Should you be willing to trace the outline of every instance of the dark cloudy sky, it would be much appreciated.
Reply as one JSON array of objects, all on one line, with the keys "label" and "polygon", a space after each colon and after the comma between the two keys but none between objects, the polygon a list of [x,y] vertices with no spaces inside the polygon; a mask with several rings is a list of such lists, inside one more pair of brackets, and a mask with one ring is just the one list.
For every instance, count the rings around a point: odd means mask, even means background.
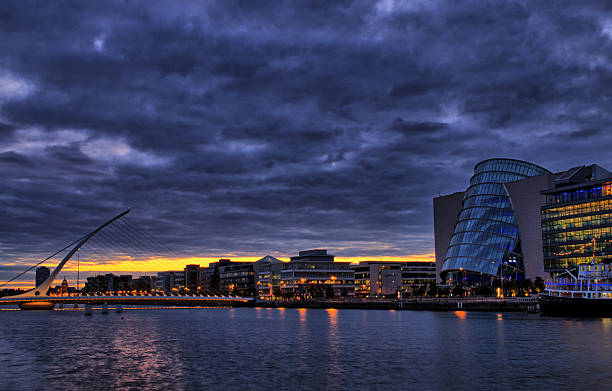
[{"label": "dark cloudy sky", "polygon": [[167,243],[178,254],[186,256],[265,255],[290,256],[305,248],[326,247],[343,256],[406,256],[433,253],[432,197],[465,189],[475,163],[492,156],[526,159],[556,172],[578,164],[598,163],[612,169],[610,112],[612,88],[612,8],[609,2],[467,1],[274,1],[164,2],[146,1],[51,2],[3,1],[0,5],[0,263],[49,254],[131,205],[131,219]]}]

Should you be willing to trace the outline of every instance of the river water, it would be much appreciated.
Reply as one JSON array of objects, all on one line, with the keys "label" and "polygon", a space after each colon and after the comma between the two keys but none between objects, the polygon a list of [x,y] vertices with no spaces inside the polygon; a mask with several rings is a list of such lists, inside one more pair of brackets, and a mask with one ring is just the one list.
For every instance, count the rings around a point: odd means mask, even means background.
[{"label": "river water", "polygon": [[454,390],[513,389],[546,390],[609,390],[612,385],[612,319],[587,320],[554,318],[522,313],[503,313],[241,308],[126,310],[120,314],[84,316],[82,311],[0,311],[0,390],[142,389],[168,390],[331,389],[335,390],[388,389]]}]

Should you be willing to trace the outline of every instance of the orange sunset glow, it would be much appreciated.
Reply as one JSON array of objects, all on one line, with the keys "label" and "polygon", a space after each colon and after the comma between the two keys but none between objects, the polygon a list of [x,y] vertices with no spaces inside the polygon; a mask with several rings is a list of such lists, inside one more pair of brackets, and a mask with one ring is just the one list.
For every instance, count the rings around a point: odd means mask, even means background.
[{"label": "orange sunset glow", "polygon": [[[97,261],[82,259],[78,262],[72,258],[63,269],[55,282],[61,281],[64,271],[74,275],[78,270],[81,275],[80,281],[82,285],[86,277],[91,275],[108,273],[123,274],[135,273],[142,274],[154,274],[158,272],[174,270],[183,270],[187,264],[197,264],[204,267],[223,258],[227,258],[237,262],[254,262],[262,258],[262,256],[234,256],[229,255],[214,257],[191,257],[169,258],[155,257],[144,259],[138,259],[125,256],[118,256],[111,260]],[[364,261],[402,262],[411,261],[431,261],[435,259],[435,253],[417,254],[404,257],[395,256],[345,257],[336,257],[336,262],[345,262],[358,263]],[[33,275],[27,275],[9,283],[3,288],[30,288],[34,287]],[[43,264],[52,270],[56,267],[60,260],[56,258]],[[77,279],[66,277],[70,285],[75,285]],[[288,263],[290,256],[276,258]]]}]

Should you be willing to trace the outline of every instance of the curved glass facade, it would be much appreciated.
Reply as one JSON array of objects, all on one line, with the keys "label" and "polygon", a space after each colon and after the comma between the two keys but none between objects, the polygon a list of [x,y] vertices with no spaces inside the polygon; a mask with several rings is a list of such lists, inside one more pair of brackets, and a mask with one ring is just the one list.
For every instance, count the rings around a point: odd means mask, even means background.
[{"label": "curved glass facade", "polygon": [[523,274],[523,263],[518,234],[518,227],[504,183],[516,181],[532,176],[551,174],[548,170],[527,162],[509,159],[490,159],[477,164],[474,169],[474,174],[470,181],[470,185],[465,193],[461,210],[442,267],[442,275],[458,271],[482,275],[486,277]]}]

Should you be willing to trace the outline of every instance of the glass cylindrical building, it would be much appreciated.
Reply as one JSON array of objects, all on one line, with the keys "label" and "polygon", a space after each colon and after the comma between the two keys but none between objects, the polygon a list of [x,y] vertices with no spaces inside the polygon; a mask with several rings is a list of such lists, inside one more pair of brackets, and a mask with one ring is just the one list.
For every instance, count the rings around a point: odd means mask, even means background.
[{"label": "glass cylindrical building", "polygon": [[476,164],[469,188],[465,192],[461,210],[450,241],[441,271],[443,279],[450,283],[454,283],[461,279],[468,283],[497,277],[518,277],[524,274],[523,260],[518,232],[518,227],[504,183],[520,180],[528,177],[549,174],[548,170],[528,162],[510,159],[489,159]]}]

